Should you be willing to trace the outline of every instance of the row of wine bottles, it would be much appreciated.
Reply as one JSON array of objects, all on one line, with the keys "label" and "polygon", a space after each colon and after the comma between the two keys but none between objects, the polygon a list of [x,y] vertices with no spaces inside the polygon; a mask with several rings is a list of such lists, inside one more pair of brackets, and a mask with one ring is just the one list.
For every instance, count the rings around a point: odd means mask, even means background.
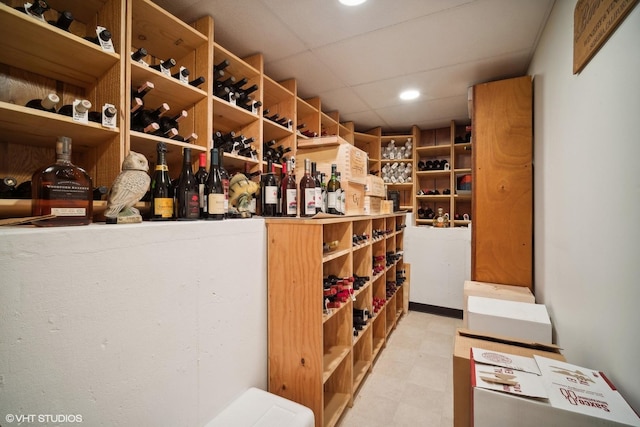
[{"label": "row of wine bottles", "polygon": [[60,101],[59,96],[55,93],[50,93],[42,99],[32,99],[25,104],[26,107],[59,114],[71,117],[79,121],[90,121],[100,123],[106,126],[115,126],[115,120],[117,113],[116,107],[110,104],[105,104],[104,108],[100,111],[90,111],[93,106],[91,102],[85,99],[77,100],[71,104],[66,104],[57,109],[55,108]]},{"label": "row of wine bottles", "polygon": [[214,81],[213,92],[215,96],[254,113],[262,106],[262,102],[253,98],[251,95],[259,89],[257,84],[246,86],[250,81],[244,76],[237,81],[236,77],[231,75],[227,77],[225,71],[231,63],[226,59],[215,65],[214,64],[213,77]]},{"label": "row of wine bottles", "polygon": [[[23,6],[14,8],[40,21],[48,23],[64,31],[69,32],[69,29],[74,20],[72,12],[65,10],[60,13],[57,20],[46,20],[44,14],[51,9],[48,3],[44,0],[36,0],[31,3],[27,3]],[[104,51],[115,52],[112,41],[112,35],[110,31],[104,27],[98,26],[96,29],[96,36],[85,36],[84,39],[101,46]]]},{"label": "row of wine bottles", "polygon": [[233,131],[225,133],[216,130],[213,135],[213,147],[217,148],[221,151],[235,155],[249,158],[258,161],[258,153],[256,147],[252,144],[255,142],[255,138],[246,136],[242,134],[237,134]]},{"label": "row of wine bottles", "polygon": [[135,62],[145,65],[152,69],[156,70],[167,76],[173,77],[183,83],[196,87],[202,85],[206,80],[204,76],[200,76],[190,80],[190,72],[188,68],[183,66],[180,66],[177,72],[173,73],[171,70],[178,64],[174,58],[169,58],[162,60],[157,64],[149,65],[145,59],[148,55],[148,51],[144,47],[140,47],[131,54],[131,59]]}]

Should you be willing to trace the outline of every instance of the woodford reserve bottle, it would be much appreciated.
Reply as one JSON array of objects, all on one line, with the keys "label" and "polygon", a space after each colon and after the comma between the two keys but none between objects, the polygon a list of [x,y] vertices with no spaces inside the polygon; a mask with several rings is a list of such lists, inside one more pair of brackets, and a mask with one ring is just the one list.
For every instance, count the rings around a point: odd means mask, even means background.
[{"label": "woodford reserve bottle", "polygon": [[70,137],[59,136],[56,145],[56,163],[35,172],[32,177],[32,216],[55,215],[57,217],[35,222],[36,226],[57,226],[86,225],[92,223],[93,207],[93,189],[92,180],[85,170],[72,164],[71,160],[72,142]]}]

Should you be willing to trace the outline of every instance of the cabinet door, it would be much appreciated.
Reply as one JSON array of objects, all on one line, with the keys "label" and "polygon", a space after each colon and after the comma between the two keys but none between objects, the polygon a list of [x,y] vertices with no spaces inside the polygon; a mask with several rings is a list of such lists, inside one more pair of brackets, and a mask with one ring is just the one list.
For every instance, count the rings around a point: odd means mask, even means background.
[{"label": "cabinet door", "polygon": [[482,84],[474,86],[473,105],[474,146],[473,151],[473,181],[472,272],[472,280],[532,287],[532,219],[533,215],[532,130],[532,84],[530,76]]}]

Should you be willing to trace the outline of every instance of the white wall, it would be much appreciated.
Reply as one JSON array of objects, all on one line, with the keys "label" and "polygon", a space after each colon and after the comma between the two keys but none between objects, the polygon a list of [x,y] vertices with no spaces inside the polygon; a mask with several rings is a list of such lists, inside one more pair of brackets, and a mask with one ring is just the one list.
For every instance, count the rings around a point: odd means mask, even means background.
[{"label": "white wall", "polygon": [[202,426],[250,386],[267,388],[267,326],[266,231],[263,219],[218,222],[152,223],[129,225],[94,224],[89,226],[42,229],[12,227],[0,229],[0,417],[0,424],[5,425],[6,414],[79,414],[88,426]]},{"label": "white wall", "polygon": [[547,305],[554,324],[557,342],[570,362],[601,370],[606,373],[636,410],[640,410],[640,340],[637,329],[640,323],[640,141],[638,125],[640,121],[640,7],[636,7],[579,75],[572,74],[574,0],[557,0],[528,72],[534,76],[535,166],[534,172],[535,228],[535,292],[537,301]]}]

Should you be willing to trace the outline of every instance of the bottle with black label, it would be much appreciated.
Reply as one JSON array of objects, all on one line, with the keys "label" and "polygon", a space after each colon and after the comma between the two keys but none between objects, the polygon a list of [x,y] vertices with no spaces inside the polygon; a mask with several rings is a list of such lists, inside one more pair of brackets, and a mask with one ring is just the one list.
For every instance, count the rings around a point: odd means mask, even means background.
[{"label": "bottle with black label", "polygon": [[204,219],[207,214],[207,198],[205,193],[205,189],[208,177],[208,173],[206,169],[207,162],[206,161],[206,153],[199,153],[199,168],[195,174],[195,178],[198,185],[199,198],[200,208],[200,217]]}]

